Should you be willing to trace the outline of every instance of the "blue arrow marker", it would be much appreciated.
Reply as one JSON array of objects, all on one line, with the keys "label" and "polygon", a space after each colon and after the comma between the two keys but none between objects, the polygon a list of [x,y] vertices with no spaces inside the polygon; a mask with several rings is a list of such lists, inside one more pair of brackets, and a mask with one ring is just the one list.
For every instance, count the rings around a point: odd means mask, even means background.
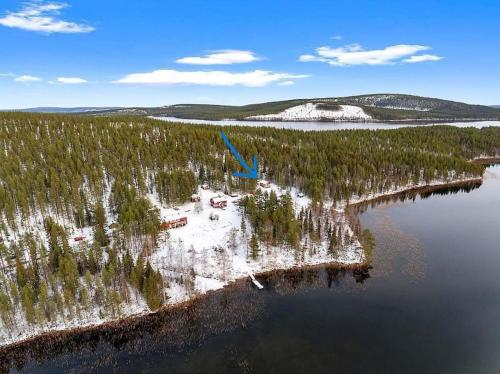
[{"label": "blue arrow marker", "polygon": [[221,136],[226,145],[239,162],[247,171],[247,173],[237,172],[233,172],[233,176],[254,179],[258,179],[258,164],[256,155],[253,156],[253,168],[250,167],[230,142],[224,132],[221,132]]}]

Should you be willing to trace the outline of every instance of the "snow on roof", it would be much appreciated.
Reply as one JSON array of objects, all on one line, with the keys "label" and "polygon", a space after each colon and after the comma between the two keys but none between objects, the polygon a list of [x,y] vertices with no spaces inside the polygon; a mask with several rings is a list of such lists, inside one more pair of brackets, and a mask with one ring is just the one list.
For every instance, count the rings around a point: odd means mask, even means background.
[{"label": "snow on roof", "polygon": [[212,197],[211,199],[214,203],[227,201],[227,199],[223,197],[217,196]]},{"label": "snow on roof", "polygon": [[167,221],[177,220],[183,218],[187,218],[187,215],[179,212],[180,213],[169,213],[162,215],[162,220]]}]

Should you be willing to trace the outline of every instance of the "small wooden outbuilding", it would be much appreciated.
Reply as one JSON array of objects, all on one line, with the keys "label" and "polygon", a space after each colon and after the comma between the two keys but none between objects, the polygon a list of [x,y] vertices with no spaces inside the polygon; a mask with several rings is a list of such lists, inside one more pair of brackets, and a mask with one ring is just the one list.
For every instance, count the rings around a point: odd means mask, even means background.
[{"label": "small wooden outbuilding", "polygon": [[227,200],[224,199],[220,197],[212,197],[210,200],[210,205],[214,208],[222,208],[227,207]]},{"label": "small wooden outbuilding", "polygon": [[181,217],[169,218],[164,221],[160,224],[162,229],[166,229],[175,228],[187,225],[187,219],[186,215]]}]

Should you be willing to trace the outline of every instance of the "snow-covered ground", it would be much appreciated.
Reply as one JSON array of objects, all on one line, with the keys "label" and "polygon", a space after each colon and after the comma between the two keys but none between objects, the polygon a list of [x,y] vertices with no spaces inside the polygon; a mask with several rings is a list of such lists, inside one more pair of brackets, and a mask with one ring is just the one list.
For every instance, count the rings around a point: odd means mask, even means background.
[{"label": "snow-covered ground", "polygon": [[[354,196],[349,200],[349,204],[357,204],[387,196],[396,195],[406,191],[409,191],[415,189],[427,187],[436,187],[448,185],[453,184],[457,184],[476,181],[483,179],[479,177],[457,176],[451,180],[445,180],[437,179],[433,180],[429,183],[422,181],[416,184],[410,183],[404,186],[390,186],[382,192],[375,193],[371,193],[361,196]],[[335,208],[343,211],[348,203],[344,201],[339,202]]]},{"label": "snow-covered ground", "polygon": [[369,120],[373,118],[370,115],[366,114],[361,107],[350,105],[339,105],[340,109],[338,110],[326,110],[317,108],[318,104],[314,103],[307,103],[301,105],[295,106],[287,109],[282,112],[275,114],[259,115],[246,117],[247,120],[271,120],[294,121],[310,121],[333,120],[337,121],[348,120]]},{"label": "snow-covered ground", "polygon": [[22,310],[15,314],[14,328],[6,329],[0,321],[0,347],[23,341],[36,336],[49,332],[67,330],[78,328],[95,326],[118,319],[127,317],[144,315],[150,313],[150,311],[145,301],[139,294],[135,293],[130,289],[131,297],[130,302],[121,304],[120,309],[115,316],[102,314],[100,308],[93,308],[93,304],[86,310],[81,310],[70,318],[67,314],[63,319],[60,315],[56,320],[42,324],[29,324],[25,319]]},{"label": "snow-covered ground", "polygon": [[[187,217],[188,222],[186,226],[169,229],[161,234],[158,246],[148,259],[153,267],[160,270],[167,284],[165,291],[167,303],[171,305],[188,300],[193,296],[223,287],[236,279],[247,277],[252,274],[274,269],[286,269],[298,266],[335,262],[350,264],[363,262],[364,258],[363,250],[357,239],[339,250],[335,258],[327,252],[328,244],[326,240],[308,247],[300,257],[296,250],[285,246],[272,248],[261,243],[259,254],[254,261],[249,254],[249,243],[252,232],[249,224],[246,220],[246,233],[241,230],[242,213],[237,203],[240,197],[232,197],[225,195],[220,191],[199,189],[200,203],[189,203],[179,206],[162,206],[155,193],[147,195],[153,205],[159,208],[162,221],[174,218]],[[60,316],[49,324],[31,325],[27,323],[22,312],[16,314],[15,328],[7,329],[0,325],[0,347],[47,332],[97,325],[119,318],[135,315],[145,314],[150,312],[141,295],[131,290],[129,302],[123,302],[117,315],[104,314],[97,308],[72,316]],[[93,241],[94,230],[90,227],[78,229],[64,219],[55,219],[68,230],[70,245],[77,250],[80,243]],[[22,225],[19,219],[21,233],[30,232],[47,246],[48,242],[43,226],[43,217],[37,213]],[[288,189],[293,199],[295,209],[297,213],[303,208],[309,207],[311,200],[299,193],[295,188]],[[211,208],[210,197],[218,197],[227,200],[228,204],[224,209]],[[264,191],[274,190],[279,197],[287,191],[271,183],[267,188],[257,187]],[[352,231],[339,215],[344,235],[353,236]],[[115,219],[105,203],[108,224],[113,223]],[[105,200],[109,200],[109,188],[106,188]],[[84,237],[83,241],[75,241],[74,237]],[[11,240],[15,240],[20,236],[12,234]]]},{"label": "snow-covered ground", "polygon": [[[232,281],[252,274],[275,269],[287,269],[292,267],[333,262],[352,264],[364,262],[364,254],[360,244],[356,239],[352,245],[346,245],[334,258],[328,251],[328,241],[324,240],[305,252],[302,256],[298,256],[297,251],[287,246],[271,247],[261,244],[260,253],[256,260],[251,259],[248,248],[251,232],[248,221],[246,233],[241,232],[242,211],[237,204],[239,197],[230,197],[214,191],[200,189],[198,194],[201,199],[200,203],[190,203],[174,208],[162,207],[153,194],[149,196],[152,202],[159,207],[162,219],[177,217],[187,217],[188,222],[186,226],[172,229],[163,235],[158,248],[151,258],[152,267],[160,269],[165,278],[176,279],[166,290],[170,302],[173,303],[186,300],[193,294],[203,293],[209,290],[220,288]],[[288,189],[294,201],[294,207],[297,213],[303,208],[309,207],[311,200],[307,197],[301,197],[295,188]],[[210,198],[220,196],[227,199],[228,205],[225,209],[212,208],[209,202]],[[274,190],[279,196],[288,192],[271,183],[268,188],[258,187],[264,191]],[[345,232],[349,237],[353,236],[352,230],[342,221]],[[212,215],[217,215],[218,219],[209,219]],[[179,287],[180,282],[187,283],[183,287]],[[339,215],[339,220],[344,220],[343,216]],[[191,278],[186,282],[186,276]]]},{"label": "snow-covered ground", "polygon": [[[230,197],[214,190],[204,190],[200,188],[198,193],[201,199],[200,203],[189,203],[176,207],[162,206],[155,194],[148,195],[153,204],[160,209],[161,218],[187,217],[188,222],[186,226],[170,229],[162,234],[158,247],[149,259],[152,266],[160,270],[168,284],[165,290],[168,304],[173,305],[210,290],[220,289],[234,280],[264,271],[335,262],[345,264],[361,264],[365,259],[364,251],[347,222],[343,211],[348,203],[342,202],[333,207],[336,212],[334,220],[341,227],[342,235],[351,238],[334,256],[328,252],[328,240],[323,240],[317,243],[302,242],[303,251],[298,251],[286,246],[270,247],[261,243],[260,252],[255,261],[249,254],[248,244],[252,233],[248,221],[245,234],[241,229],[242,212],[237,204],[239,197]],[[49,324],[33,326],[28,324],[22,319],[23,313],[16,314],[18,328],[13,331],[6,328],[0,324],[0,346],[11,344],[46,332],[98,325],[118,318],[151,313],[141,296],[130,290],[130,301],[122,303],[118,316],[102,315],[98,309],[82,312],[71,319],[61,317]],[[397,187],[389,186],[383,192],[350,198],[350,203],[357,203],[402,192],[416,187],[437,186],[450,183],[450,181],[436,180],[428,184],[424,182]],[[308,208],[311,203],[310,198],[301,194],[294,188],[283,189],[271,183],[268,188],[258,187],[264,191],[274,190],[279,196],[289,192],[293,199],[294,208],[297,213],[303,208]],[[209,201],[213,196],[221,196],[227,199],[228,205],[223,209],[211,208]],[[88,227],[82,231],[69,228],[72,235],[84,235],[86,240],[92,240],[93,231]],[[44,240],[43,226],[38,227],[36,223],[41,223],[41,217],[37,217],[29,227]],[[451,183],[472,180],[462,176],[456,176]],[[325,204],[326,210],[332,208],[331,204]],[[108,220],[113,217],[107,212]]]}]

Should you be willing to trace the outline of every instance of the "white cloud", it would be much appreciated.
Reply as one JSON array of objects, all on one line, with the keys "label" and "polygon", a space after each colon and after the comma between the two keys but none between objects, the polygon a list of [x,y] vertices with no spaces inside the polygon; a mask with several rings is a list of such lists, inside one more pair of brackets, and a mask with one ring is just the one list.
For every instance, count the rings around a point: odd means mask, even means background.
[{"label": "white cloud", "polygon": [[331,39],[334,40],[341,40],[344,38],[340,35],[334,35],[336,36],[332,36]]},{"label": "white cloud", "polygon": [[443,57],[435,55],[428,54],[424,54],[422,55],[417,55],[411,56],[408,58],[402,60],[403,62],[410,63],[415,63],[429,61],[438,61],[442,59],[443,59]]},{"label": "white cloud", "polygon": [[23,76],[19,76],[14,79],[17,82],[37,82],[42,81],[42,78],[34,76],[26,75],[21,75]]},{"label": "white cloud", "polygon": [[269,71],[258,70],[240,73],[235,73],[224,71],[188,71],[166,70],[157,70],[149,73],[140,73],[130,74],[114,82],[116,83],[129,84],[154,84],[173,85],[177,84],[223,86],[232,86],[239,85],[251,87],[261,87],[276,82],[281,82],[293,79],[306,78],[308,75],[296,75],[285,73],[277,73]]},{"label": "white cloud", "polygon": [[0,20],[0,25],[13,28],[17,28],[30,31],[49,33],[84,33],[96,30],[89,25],[76,23],[63,20],[58,18],[61,9],[67,8],[69,4],[52,2],[47,3],[38,1],[25,4],[25,6],[16,12],[7,12]]},{"label": "white cloud", "polygon": [[290,86],[295,84],[295,82],[294,81],[286,80],[288,81],[283,81],[278,83],[278,85],[283,86]]},{"label": "white cloud", "polygon": [[382,49],[366,50],[359,44],[353,44],[342,47],[332,48],[327,46],[321,47],[316,49],[316,54],[307,54],[299,57],[299,61],[306,62],[310,62],[314,61],[327,63],[334,66],[372,65],[388,65],[403,62],[421,62],[431,60],[431,56],[433,60],[441,59],[439,56],[429,55],[420,55],[427,57],[420,58],[414,54],[422,51],[429,50],[430,46],[401,44],[386,47]]},{"label": "white cloud", "polygon": [[58,77],[57,80],[58,83],[67,84],[80,84],[87,83],[88,81],[84,79],[77,77]]},{"label": "white cloud", "polygon": [[225,65],[241,63],[249,63],[261,59],[257,57],[254,52],[250,51],[238,50],[222,50],[220,51],[216,51],[213,53],[202,56],[185,57],[179,59],[175,61],[178,63],[184,64],[201,65]]}]

